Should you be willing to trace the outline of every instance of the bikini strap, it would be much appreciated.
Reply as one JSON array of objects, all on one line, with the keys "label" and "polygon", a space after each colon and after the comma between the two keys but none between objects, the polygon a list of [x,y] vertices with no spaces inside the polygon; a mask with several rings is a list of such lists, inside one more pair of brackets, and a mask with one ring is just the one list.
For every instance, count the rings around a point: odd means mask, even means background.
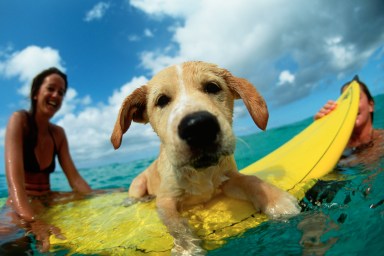
[{"label": "bikini strap", "polygon": [[49,133],[52,138],[54,145],[54,153],[58,154],[56,153],[58,152],[56,143],[55,138],[52,131],[51,126],[48,128],[48,131]]}]

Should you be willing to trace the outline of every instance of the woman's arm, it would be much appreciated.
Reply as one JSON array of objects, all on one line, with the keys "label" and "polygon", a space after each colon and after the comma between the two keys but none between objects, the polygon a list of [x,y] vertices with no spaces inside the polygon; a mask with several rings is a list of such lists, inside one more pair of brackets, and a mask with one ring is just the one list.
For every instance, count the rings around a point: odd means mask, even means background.
[{"label": "woman's arm", "polygon": [[79,173],[74,164],[69,151],[68,142],[63,128],[58,126],[54,126],[56,135],[59,139],[58,148],[58,156],[60,164],[67,178],[70,185],[74,191],[82,193],[87,193],[91,192],[91,188],[88,184],[82,177]]},{"label": "woman's arm", "polygon": [[19,112],[15,112],[11,116],[6,129],[5,140],[5,165],[9,196],[12,207],[22,219],[29,221],[33,221],[35,217],[34,212],[29,202],[25,187],[25,181],[23,157],[23,129],[26,125],[26,116]]}]

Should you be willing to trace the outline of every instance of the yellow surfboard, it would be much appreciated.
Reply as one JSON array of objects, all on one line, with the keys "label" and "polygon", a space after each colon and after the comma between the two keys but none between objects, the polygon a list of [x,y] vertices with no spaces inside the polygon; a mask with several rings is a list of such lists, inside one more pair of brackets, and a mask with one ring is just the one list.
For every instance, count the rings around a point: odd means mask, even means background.
[{"label": "yellow surfboard", "polygon": [[[155,207],[154,201],[146,203],[138,203],[125,208],[123,202],[127,196],[127,192],[105,194],[88,199],[55,206],[48,210],[42,217],[54,225],[60,228],[66,240],[57,239],[51,236],[52,250],[67,250],[68,254],[131,255],[169,255],[173,244],[173,239],[168,233],[166,228],[159,219]],[[291,193],[299,199],[303,198],[306,191],[314,185],[317,179],[331,171],[338,161],[348,141],[354,125],[358,109],[360,89],[356,82],[352,82],[351,86],[339,97],[337,108],[330,114],[319,120],[315,121],[299,134],[282,146],[267,156],[245,168],[240,172],[251,175],[255,175]],[[203,247],[208,250],[218,248],[224,243],[226,238],[241,234],[248,229],[254,227],[267,220],[266,216],[255,212],[251,204],[247,202],[222,197],[214,200],[207,205],[198,205],[184,211],[182,215],[188,219],[190,224],[203,241]]]}]

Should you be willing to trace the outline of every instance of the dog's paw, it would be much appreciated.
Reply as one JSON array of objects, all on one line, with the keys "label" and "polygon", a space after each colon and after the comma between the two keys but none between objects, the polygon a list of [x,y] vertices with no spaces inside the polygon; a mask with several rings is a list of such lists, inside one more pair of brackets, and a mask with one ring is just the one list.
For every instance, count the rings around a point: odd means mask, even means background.
[{"label": "dog's paw", "polygon": [[299,206],[296,198],[290,194],[286,192],[283,192],[278,198],[268,205],[267,206],[264,211],[266,215],[267,215],[272,218],[277,218],[285,216],[290,216],[299,214],[301,210]]},{"label": "dog's paw", "polygon": [[138,202],[144,203],[149,202],[155,199],[157,197],[154,195],[146,195],[142,197],[137,199],[140,201]]},{"label": "dog's paw", "polygon": [[185,256],[190,255],[205,255],[206,251],[201,247],[201,240],[190,228],[186,219],[182,219],[178,222],[174,222],[172,226],[169,227],[170,233],[174,239],[174,246],[171,252],[172,255],[181,255]]},{"label": "dog's paw", "polygon": [[137,203],[144,203],[152,201],[155,197],[154,195],[146,195],[146,196],[139,198],[127,197],[129,198],[124,199],[123,203],[122,201],[122,206],[127,207],[131,206]]},{"label": "dog's paw", "polygon": [[122,206],[127,207],[131,206],[139,202],[137,198],[127,197],[129,198],[125,198],[122,203]]},{"label": "dog's paw", "polygon": [[199,256],[206,255],[206,251],[202,248],[200,246],[201,240],[197,238],[191,238],[187,239],[175,239],[175,244],[172,250],[171,251],[171,255],[178,256]]}]

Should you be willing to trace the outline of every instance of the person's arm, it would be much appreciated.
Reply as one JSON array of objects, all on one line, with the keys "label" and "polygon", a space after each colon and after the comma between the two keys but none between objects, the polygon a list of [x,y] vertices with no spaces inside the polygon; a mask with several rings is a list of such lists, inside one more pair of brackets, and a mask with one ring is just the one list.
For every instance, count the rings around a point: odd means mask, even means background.
[{"label": "person's arm", "polygon": [[5,165],[9,196],[10,198],[12,207],[17,214],[23,219],[29,223],[35,219],[34,212],[29,202],[26,191],[24,179],[25,179],[24,173],[23,152],[23,128],[26,124],[26,117],[20,112],[15,112],[11,117],[6,128],[5,141]]},{"label": "person's arm", "polygon": [[331,100],[330,100],[315,114],[314,119],[316,120],[321,118],[333,111],[336,108],[337,104],[335,101]]},{"label": "person's arm", "polygon": [[69,151],[68,142],[65,134],[64,129],[58,126],[55,126],[55,129],[59,138],[58,153],[58,158],[61,166],[64,172],[73,191],[83,193],[91,193],[91,188],[88,184],[79,173],[74,164]]},{"label": "person's arm", "polygon": [[25,187],[25,181],[23,157],[23,129],[26,125],[26,116],[19,112],[15,112],[11,117],[7,126],[5,138],[5,164],[9,195],[12,209],[20,216],[21,220],[20,224],[25,228],[34,234],[38,242],[38,246],[42,252],[48,251],[50,246],[49,237],[52,233],[57,237],[62,239],[64,238],[61,234],[59,229],[36,218],[35,213],[29,201]]}]

